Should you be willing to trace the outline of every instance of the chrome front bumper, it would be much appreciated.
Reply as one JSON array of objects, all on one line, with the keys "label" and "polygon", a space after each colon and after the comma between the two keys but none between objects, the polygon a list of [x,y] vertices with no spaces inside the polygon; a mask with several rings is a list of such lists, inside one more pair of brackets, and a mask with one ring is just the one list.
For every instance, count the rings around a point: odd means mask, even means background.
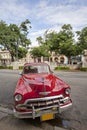
[{"label": "chrome front bumper", "polygon": [[[18,118],[31,118],[36,119],[34,118],[39,117],[44,114],[49,113],[57,114],[62,112],[68,109],[72,106],[72,102],[70,98],[71,97],[65,97],[64,99],[63,95],[58,95],[60,96],[54,96],[41,98],[29,99],[24,102],[24,104],[18,104],[16,107],[16,109],[14,109],[14,116]],[[22,111],[24,108],[25,112],[20,112],[21,109]],[[17,111],[18,109],[19,111]]]}]

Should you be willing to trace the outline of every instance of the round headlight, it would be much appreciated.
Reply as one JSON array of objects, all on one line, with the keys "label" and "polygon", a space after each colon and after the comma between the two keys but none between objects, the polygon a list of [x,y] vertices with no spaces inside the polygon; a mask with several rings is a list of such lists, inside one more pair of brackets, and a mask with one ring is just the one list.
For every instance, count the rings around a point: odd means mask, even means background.
[{"label": "round headlight", "polygon": [[68,89],[65,89],[65,94],[69,95],[71,93],[71,89],[70,88],[66,88]]},{"label": "round headlight", "polygon": [[21,101],[22,99],[22,95],[18,94],[16,95],[15,96],[15,101]]}]

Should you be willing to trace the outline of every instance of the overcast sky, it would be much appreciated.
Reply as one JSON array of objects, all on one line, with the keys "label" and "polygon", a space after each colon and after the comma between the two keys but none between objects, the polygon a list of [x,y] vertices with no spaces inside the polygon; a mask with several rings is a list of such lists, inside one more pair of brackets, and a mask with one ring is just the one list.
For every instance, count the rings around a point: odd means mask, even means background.
[{"label": "overcast sky", "polygon": [[65,24],[71,24],[71,27],[72,25],[74,31],[76,30],[80,30],[85,27],[87,27],[87,0],[0,0],[0,20],[2,20],[6,22],[7,24],[14,23],[18,25],[23,21],[27,19],[29,19],[31,23],[32,28],[30,31],[29,36],[30,40],[31,38],[32,46],[37,46],[36,37],[41,36],[43,35],[45,31],[49,29],[59,31],[62,25]]}]

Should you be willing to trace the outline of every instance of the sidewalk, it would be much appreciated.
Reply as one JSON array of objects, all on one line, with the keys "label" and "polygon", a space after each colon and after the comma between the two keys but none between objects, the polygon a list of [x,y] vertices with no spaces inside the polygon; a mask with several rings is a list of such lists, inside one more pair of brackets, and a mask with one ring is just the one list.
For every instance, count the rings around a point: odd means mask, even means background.
[{"label": "sidewalk", "polygon": [[20,74],[18,73],[22,70],[16,70],[4,69],[0,69],[0,73],[11,73]]}]

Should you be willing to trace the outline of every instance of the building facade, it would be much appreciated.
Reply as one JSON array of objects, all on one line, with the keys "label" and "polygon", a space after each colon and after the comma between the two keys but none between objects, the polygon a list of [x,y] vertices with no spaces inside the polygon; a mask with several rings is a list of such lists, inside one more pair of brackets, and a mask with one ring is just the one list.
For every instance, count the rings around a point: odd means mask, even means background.
[{"label": "building facade", "polygon": [[87,67],[87,50],[85,50],[83,51],[82,60],[82,67]]},{"label": "building facade", "polygon": [[[61,55],[57,54],[54,52],[52,52],[50,57],[42,57],[44,56],[38,57],[33,57],[30,53],[30,52],[29,50],[25,58],[19,59],[17,63],[17,61],[13,63],[11,61],[11,56],[8,50],[0,49],[0,65],[5,65],[3,66],[8,65],[15,65],[13,64],[17,65],[15,64],[21,65],[19,66],[26,64],[24,63],[35,62],[46,62],[50,65],[58,66],[59,65],[67,65],[68,63],[68,59],[65,55]],[[84,50],[81,61],[82,63],[82,67],[87,67],[87,50]],[[72,61],[73,63],[73,60]]]},{"label": "building facade", "polygon": [[5,65],[3,66],[10,64],[11,62],[11,56],[8,50],[6,50],[0,49],[0,65]]}]

